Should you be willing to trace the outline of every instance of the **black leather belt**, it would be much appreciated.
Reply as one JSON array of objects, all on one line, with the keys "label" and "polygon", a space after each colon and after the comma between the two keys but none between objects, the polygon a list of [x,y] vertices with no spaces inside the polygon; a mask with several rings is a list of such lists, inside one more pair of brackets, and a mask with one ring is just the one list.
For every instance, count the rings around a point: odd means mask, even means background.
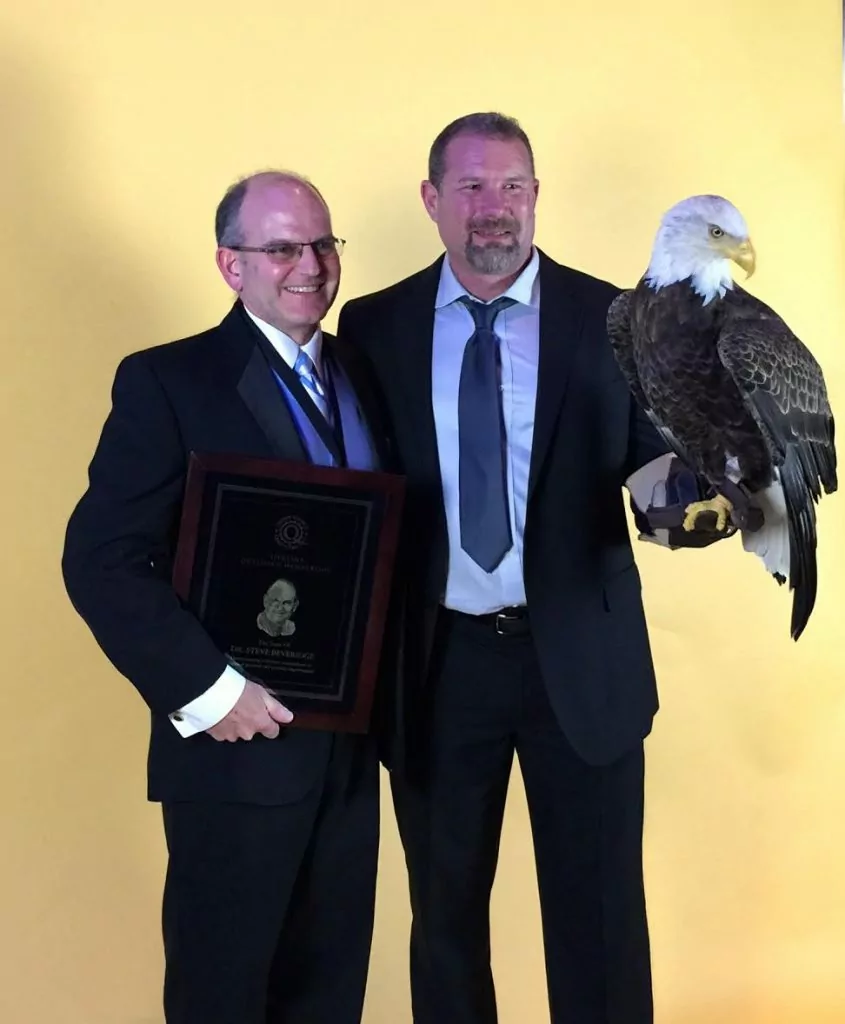
[{"label": "black leather belt", "polygon": [[514,635],[526,635],[530,630],[527,606],[522,605],[503,608],[495,612],[475,615],[451,609],[447,609],[449,613],[463,620],[483,626],[492,626],[496,633],[503,636]]}]

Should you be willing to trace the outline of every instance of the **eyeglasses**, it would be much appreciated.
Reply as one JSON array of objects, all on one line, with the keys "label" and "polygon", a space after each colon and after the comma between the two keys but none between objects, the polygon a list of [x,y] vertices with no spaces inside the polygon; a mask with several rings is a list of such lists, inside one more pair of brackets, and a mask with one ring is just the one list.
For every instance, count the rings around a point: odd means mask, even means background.
[{"label": "eyeglasses", "polygon": [[283,264],[297,262],[301,257],[305,248],[310,247],[318,258],[325,259],[340,255],[345,245],[345,240],[330,235],[311,242],[300,242],[284,241],[265,246],[230,245],[225,248],[240,252],[254,252],[266,254],[274,263]]}]

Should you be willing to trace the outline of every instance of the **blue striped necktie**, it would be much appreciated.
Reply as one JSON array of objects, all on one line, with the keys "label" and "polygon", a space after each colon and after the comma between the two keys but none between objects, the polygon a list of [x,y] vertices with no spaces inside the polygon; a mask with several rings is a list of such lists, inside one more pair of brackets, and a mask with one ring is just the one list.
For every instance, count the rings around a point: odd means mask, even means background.
[{"label": "blue striped necktie", "polygon": [[295,362],[294,370],[298,375],[303,386],[329,424],[334,423],[330,404],[324,387],[317,373],[316,368],[311,358],[304,351],[300,351]]}]

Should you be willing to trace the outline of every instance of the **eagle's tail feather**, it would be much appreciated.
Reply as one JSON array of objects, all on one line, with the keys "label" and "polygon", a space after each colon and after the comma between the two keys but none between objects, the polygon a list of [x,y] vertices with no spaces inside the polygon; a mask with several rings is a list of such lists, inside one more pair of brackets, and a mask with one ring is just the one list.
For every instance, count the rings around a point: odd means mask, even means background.
[{"label": "eagle's tail feather", "polygon": [[789,585],[793,593],[791,633],[793,639],[797,641],[806,626],[814,607],[817,590],[817,573],[816,550],[817,544],[815,504],[819,496],[818,477],[808,465],[808,455],[800,445],[789,445],[784,462],[780,469],[780,475],[784,491],[789,529],[790,564]]},{"label": "eagle's tail feather", "polygon": [[810,445],[816,474],[826,494],[834,494],[838,488],[836,456],[832,443],[833,428],[831,425],[831,444],[823,444],[813,441]]},{"label": "eagle's tail feather", "polygon": [[836,470],[829,457],[810,446],[789,445],[783,464],[775,470],[775,480],[770,486],[754,495],[754,502],[764,513],[764,525],[758,532],[742,532],[743,549],[761,558],[767,570],[781,585],[788,580],[793,596],[791,623],[791,636],[796,641],[805,629],[814,608],[817,591],[817,541],[815,503],[819,500],[822,486],[830,493],[830,487],[836,488]]}]

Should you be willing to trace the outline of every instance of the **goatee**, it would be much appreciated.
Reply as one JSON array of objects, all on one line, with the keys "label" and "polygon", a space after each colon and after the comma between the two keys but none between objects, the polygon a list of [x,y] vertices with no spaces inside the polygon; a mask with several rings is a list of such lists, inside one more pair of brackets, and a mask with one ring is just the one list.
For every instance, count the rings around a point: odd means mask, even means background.
[{"label": "goatee", "polygon": [[[521,257],[518,237],[520,226],[513,218],[475,220],[468,225],[469,232],[465,249],[465,254],[468,264],[477,272],[484,275],[504,275],[518,269]],[[473,231],[510,231],[510,238],[506,241],[489,240],[484,244],[473,243]]]}]

